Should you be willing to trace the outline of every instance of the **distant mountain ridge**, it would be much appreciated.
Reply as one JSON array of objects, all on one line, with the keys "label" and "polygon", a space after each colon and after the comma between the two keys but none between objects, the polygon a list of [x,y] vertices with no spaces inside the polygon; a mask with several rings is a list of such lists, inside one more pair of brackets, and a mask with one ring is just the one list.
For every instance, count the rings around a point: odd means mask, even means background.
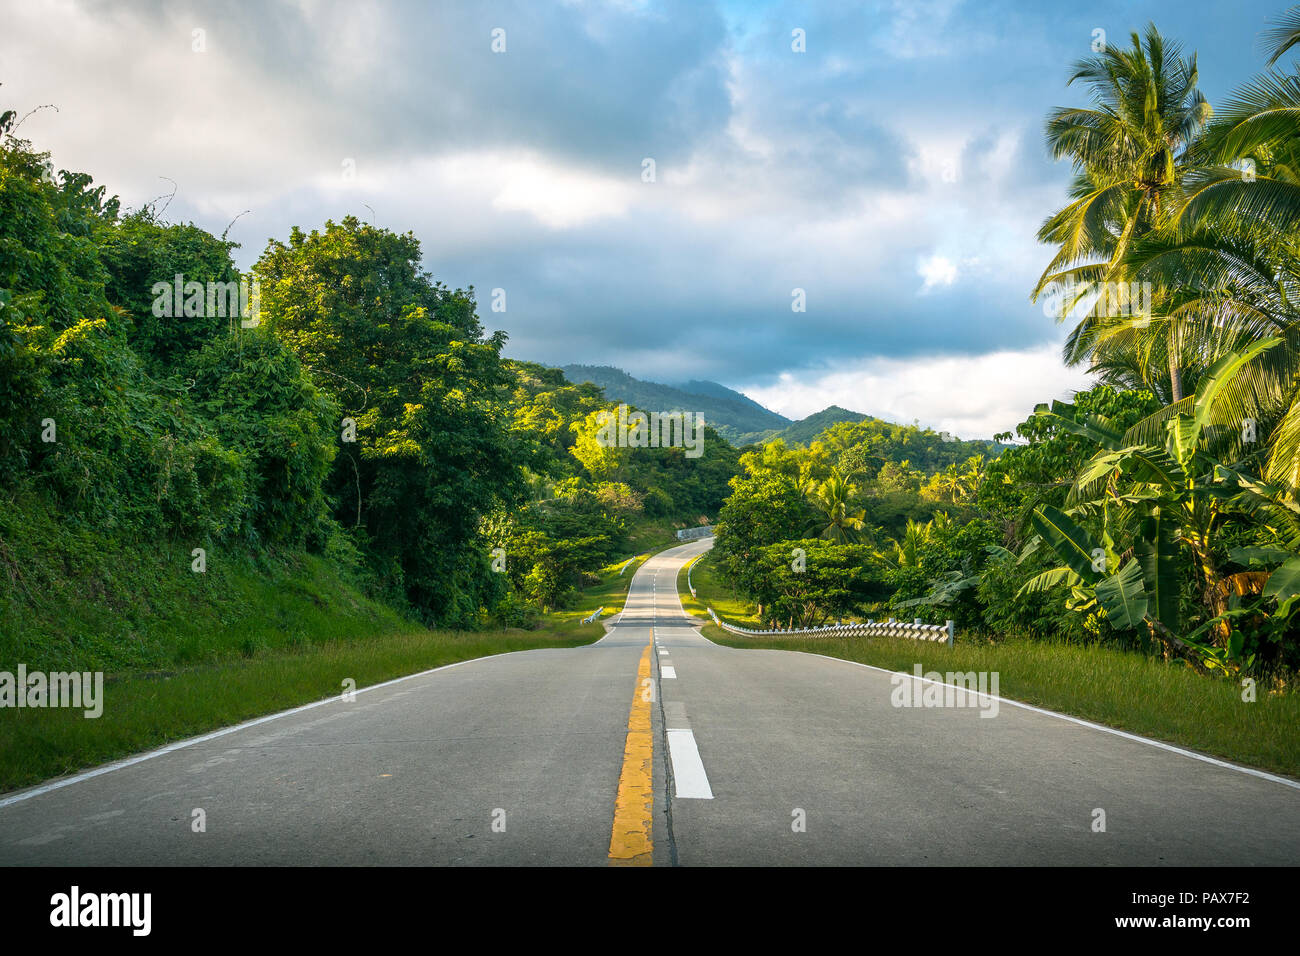
[{"label": "distant mountain ridge", "polygon": [[567,379],[575,384],[590,382],[602,388],[609,400],[631,404],[648,411],[688,411],[702,414],[706,423],[730,442],[737,445],[759,440],[767,434],[776,432],[792,424],[791,420],[766,408],[744,395],[715,382],[695,380],[676,386],[639,380],[614,367],[573,364],[561,367]]},{"label": "distant mountain ridge", "polygon": [[[841,422],[867,422],[870,430],[883,436],[902,426],[834,405],[795,422],[770,410],[739,392],[712,381],[692,379],[674,386],[640,380],[615,367],[573,364],[560,367],[566,378],[574,384],[590,382],[602,388],[607,400],[626,403],[647,411],[683,411],[703,413],[704,421],[735,447],[781,439],[788,445],[806,445],[817,439],[824,431]],[[913,457],[917,463],[938,467],[973,454],[998,454],[1004,446],[989,440],[962,441],[927,429],[919,437],[929,436],[934,447],[925,449],[905,443],[910,451],[895,450],[884,453],[893,458]],[[889,447],[893,449],[897,442],[890,440]]]}]

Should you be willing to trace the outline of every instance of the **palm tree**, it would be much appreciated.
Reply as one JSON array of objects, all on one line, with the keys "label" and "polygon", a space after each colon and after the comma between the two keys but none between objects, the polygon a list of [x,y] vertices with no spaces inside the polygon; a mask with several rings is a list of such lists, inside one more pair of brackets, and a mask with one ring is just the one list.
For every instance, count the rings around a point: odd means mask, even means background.
[{"label": "palm tree", "polygon": [[816,486],[810,495],[811,502],[822,512],[827,523],[818,533],[819,537],[831,540],[840,545],[855,541],[865,522],[865,509],[851,510],[851,501],[857,490],[836,470],[832,470],[830,477],[824,482]]},{"label": "palm tree", "polygon": [[[1184,63],[1148,28],[1146,47],[1098,58],[1090,77],[1099,94],[1097,111],[1057,111],[1057,155],[1071,155],[1077,164],[1076,202],[1049,220],[1040,236],[1059,243],[1060,251],[1033,294],[1074,276],[1149,283],[1157,291],[1150,316],[1120,319],[1102,315],[1079,322],[1070,338],[1066,358],[1089,358],[1111,383],[1150,388],[1166,406],[1122,433],[1097,415],[1067,428],[1099,442],[1100,450],[1075,481],[1064,512],[1040,506],[1032,519],[1036,531],[1069,565],[1033,579],[1033,587],[1073,583],[1073,609],[1100,605],[1120,629],[1146,622],[1161,639],[1178,647],[1212,626],[1225,659],[1235,656],[1229,619],[1259,614],[1267,601],[1277,599],[1272,630],[1288,629],[1300,558],[1300,274],[1300,73],[1267,72],[1229,96],[1213,117],[1195,89],[1195,60]],[[1194,634],[1180,636],[1179,607],[1189,575],[1196,583],[1206,621]],[[1270,66],[1300,41],[1300,7],[1295,7],[1267,35],[1273,45]],[[1156,136],[1124,128],[1125,98],[1144,101],[1145,132],[1166,130],[1163,155]],[[1102,531],[1091,541],[1074,517]],[[1233,607],[1233,598],[1262,597],[1249,606]],[[1253,547],[1231,548],[1244,531]],[[1133,543],[1126,552],[1114,544],[1120,537]],[[1094,564],[1099,550],[1107,556],[1101,571]],[[1286,562],[1266,575],[1263,565]]]},{"label": "palm tree", "polygon": [[1271,67],[1293,46],[1300,42],[1300,6],[1294,6],[1284,14],[1279,16],[1272,27],[1263,34],[1271,49],[1267,65]]},{"label": "palm tree", "polygon": [[[1263,339],[1280,338],[1285,346],[1261,352],[1214,408],[1211,422],[1220,426],[1219,433],[1241,456],[1258,458],[1265,479],[1286,489],[1300,487],[1300,298],[1300,93],[1300,74],[1268,73],[1232,94],[1197,146],[1197,167],[1187,175],[1166,227],[1136,243],[1126,256],[1132,274],[1175,291],[1169,300],[1182,328],[1183,339],[1207,365]],[[1130,430],[1133,436],[1149,441],[1168,417],[1188,408],[1185,401]]]},{"label": "palm tree", "polygon": [[[1189,166],[1190,151],[1212,111],[1199,89],[1196,56],[1183,60],[1178,46],[1165,40],[1152,24],[1142,39],[1135,31],[1130,49],[1112,47],[1078,63],[1068,83],[1082,80],[1092,88],[1093,107],[1057,109],[1047,121],[1047,138],[1054,158],[1071,158],[1076,171],[1069,204],[1045,221],[1037,238],[1058,248],[1031,295],[1035,301],[1049,288],[1069,288],[1061,318],[1087,297],[1095,282],[1126,282],[1125,255],[1136,240],[1158,228],[1168,216],[1168,195],[1176,194]],[[1088,359],[1103,370],[1112,353],[1132,347],[1133,329],[1143,329],[1149,316],[1132,316],[1114,323],[1114,317],[1098,314],[1082,318],[1067,340],[1065,358],[1072,366]],[[1164,356],[1171,402],[1184,398],[1183,361],[1176,321],[1168,323]],[[1142,365],[1120,358],[1120,367],[1140,369]]]},{"label": "palm tree", "polygon": [[985,458],[981,455],[973,455],[966,460],[960,478],[960,491],[964,500],[974,500],[985,477],[986,469]]}]

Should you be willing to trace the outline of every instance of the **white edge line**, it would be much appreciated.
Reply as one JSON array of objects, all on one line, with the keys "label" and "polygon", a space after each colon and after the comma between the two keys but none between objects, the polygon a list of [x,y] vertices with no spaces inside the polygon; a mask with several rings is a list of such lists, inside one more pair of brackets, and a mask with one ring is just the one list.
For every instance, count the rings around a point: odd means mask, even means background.
[{"label": "white edge line", "polygon": [[[1148,745],[1226,769],[1233,770],[1300,790],[1300,782],[1248,767],[1235,764],[1149,738],[1014,700],[967,689],[968,694],[981,697],[1040,714],[1055,717],[1075,724]],[[873,665],[805,651],[792,651],[797,653],[861,667],[892,675],[899,674],[911,679],[947,687],[957,686],[900,671],[893,671]]]},{"label": "white edge line", "polygon": [[[341,694],[332,696],[273,714],[267,715],[168,745],[26,790],[0,799],[0,809],[71,785],[201,743],[278,719],[342,700]],[[515,651],[460,661],[357,689],[351,693],[358,695],[450,668],[521,652]]]}]

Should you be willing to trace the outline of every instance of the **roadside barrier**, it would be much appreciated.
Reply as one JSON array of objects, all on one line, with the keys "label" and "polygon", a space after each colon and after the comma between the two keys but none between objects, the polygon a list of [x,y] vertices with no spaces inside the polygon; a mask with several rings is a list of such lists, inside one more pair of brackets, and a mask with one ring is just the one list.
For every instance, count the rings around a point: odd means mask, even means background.
[{"label": "roadside barrier", "polygon": [[899,621],[876,622],[872,621],[844,624],[826,625],[818,628],[752,630],[736,626],[721,620],[710,607],[708,612],[716,624],[729,632],[745,636],[764,636],[773,635],[796,636],[863,636],[909,638],[953,645],[955,633],[954,623],[951,619],[942,625],[923,624],[919,618],[910,623]]}]

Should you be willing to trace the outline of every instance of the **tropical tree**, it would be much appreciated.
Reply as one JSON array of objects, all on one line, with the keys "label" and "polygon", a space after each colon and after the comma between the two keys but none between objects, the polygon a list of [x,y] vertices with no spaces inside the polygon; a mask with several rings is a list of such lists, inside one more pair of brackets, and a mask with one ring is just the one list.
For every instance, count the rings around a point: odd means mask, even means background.
[{"label": "tropical tree", "polygon": [[[859,612],[863,607],[888,598],[889,589],[884,580],[884,571],[868,546],[838,544],[819,539],[804,539],[784,542],[759,549],[754,555],[756,594],[765,620],[772,624],[788,627],[814,627]],[[799,557],[792,561],[792,552]]]},{"label": "tropical tree", "polygon": [[920,563],[920,549],[927,539],[929,526],[908,518],[905,531],[901,540],[891,540],[893,564],[898,567],[918,567]]},{"label": "tropical tree", "polygon": [[[1215,422],[1241,434],[1242,443],[1253,444],[1266,480],[1294,489],[1300,482],[1300,312],[1295,305],[1300,289],[1300,74],[1269,73],[1256,79],[1231,95],[1197,147],[1199,166],[1188,175],[1165,228],[1134,246],[1127,257],[1133,276],[1172,289],[1184,343],[1208,362],[1267,338],[1280,337],[1285,347],[1261,352],[1215,408]],[[1159,416],[1138,433],[1148,438],[1161,424]]]},{"label": "tropical tree", "polygon": [[362,540],[375,571],[385,580],[401,582],[407,601],[426,620],[452,626],[470,626],[498,588],[477,537],[480,519],[500,506],[513,506],[523,499],[522,454],[501,396],[511,378],[500,357],[505,333],[483,334],[471,290],[450,290],[422,270],[419,241],[348,218],[308,233],[294,227],[287,243],[272,240],[254,268],[261,283],[261,317],[271,332],[297,356],[302,367],[356,429],[341,441],[327,487],[338,503],[335,516]]},{"label": "tropical tree", "polygon": [[[1199,89],[1195,54],[1184,60],[1178,47],[1149,25],[1143,38],[1133,32],[1129,48],[1107,46],[1095,56],[1078,62],[1068,82],[1084,81],[1092,90],[1092,107],[1064,108],[1052,112],[1047,125],[1048,144],[1055,158],[1071,158],[1075,171],[1068,204],[1046,220],[1037,238],[1058,248],[1032,293],[1035,301],[1051,286],[1062,293],[1061,319],[1083,304],[1091,308],[1068,337],[1064,354],[1069,365],[1089,361],[1096,368],[1118,374],[1151,375],[1151,365],[1133,361],[1133,350],[1149,317],[1142,309],[1114,324],[1115,311],[1105,293],[1094,304],[1088,295],[1100,284],[1127,284],[1125,256],[1135,241],[1159,227],[1167,219],[1170,194],[1176,194],[1192,160],[1191,148],[1213,111]],[[1176,402],[1186,394],[1178,323],[1166,323],[1164,348],[1165,376],[1151,376],[1147,383]]]},{"label": "tropical tree", "polygon": [[815,485],[809,496],[815,507],[821,512],[823,526],[819,532],[818,537],[830,540],[837,544],[844,544],[856,541],[865,524],[865,509],[854,509],[851,502],[857,490],[837,470],[833,470],[828,480]]},{"label": "tropical tree", "polygon": [[[1242,369],[1262,351],[1283,344],[1273,338],[1218,360],[1206,377],[1191,414],[1181,413],[1165,421],[1166,439],[1162,446],[1125,443],[1125,436],[1101,416],[1076,416],[1070,406],[1060,403],[1039,410],[1095,441],[1101,448],[1077,477],[1065,511],[1044,504],[1030,518],[1038,536],[1026,547],[1030,552],[1044,542],[1065,564],[1032,578],[1022,590],[1030,592],[1065,585],[1072,591],[1068,606],[1084,613],[1098,608],[1113,627],[1123,631],[1144,625],[1170,649],[1193,653],[1207,664],[1250,662],[1258,647],[1246,647],[1245,636],[1224,624],[1241,609],[1231,607],[1231,596],[1262,595],[1280,602],[1267,636],[1278,637],[1289,622],[1294,602],[1285,591],[1300,560],[1285,564],[1271,575],[1255,570],[1225,573],[1219,538],[1227,521],[1235,516],[1248,519],[1280,504],[1248,476],[1206,452],[1213,429],[1211,409]],[[1181,610],[1181,583],[1190,575],[1197,579],[1206,623],[1188,634]],[[1216,625],[1217,649],[1200,641],[1197,636]],[[1274,548],[1269,556],[1291,562],[1291,554],[1284,549]],[[1100,525],[1100,534],[1089,533],[1079,521]],[[1296,535],[1285,535],[1280,543],[1292,543]],[[1300,529],[1300,522],[1290,519],[1290,528]]]}]

